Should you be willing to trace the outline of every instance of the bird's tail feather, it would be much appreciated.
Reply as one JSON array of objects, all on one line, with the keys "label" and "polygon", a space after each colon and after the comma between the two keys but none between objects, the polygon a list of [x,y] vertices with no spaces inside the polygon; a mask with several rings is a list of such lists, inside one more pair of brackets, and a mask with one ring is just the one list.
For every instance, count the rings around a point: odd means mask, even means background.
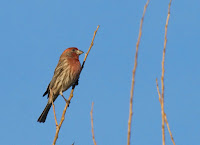
[{"label": "bird's tail feather", "polygon": [[37,121],[41,123],[44,123],[48,114],[49,111],[52,105],[51,103],[47,103],[46,107],[45,108],[40,116]]}]

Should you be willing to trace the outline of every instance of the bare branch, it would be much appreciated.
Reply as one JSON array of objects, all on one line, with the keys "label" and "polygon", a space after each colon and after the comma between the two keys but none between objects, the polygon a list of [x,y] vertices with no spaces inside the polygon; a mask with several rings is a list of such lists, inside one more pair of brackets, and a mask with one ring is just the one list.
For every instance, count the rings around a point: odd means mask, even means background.
[{"label": "bare branch", "polygon": [[98,145],[97,144],[95,140],[94,130],[93,121],[93,108],[94,102],[92,102],[91,112],[90,113],[91,117],[91,121],[92,135],[94,145]]},{"label": "bare branch", "polygon": [[[171,139],[173,143],[173,145],[175,145],[175,141],[174,140],[170,129],[169,124],[167,120],[167,116],[165,112],[164,111],[165,120],[166,126],[167,124],[168,131],[170,135]],[[160,105],[162,103],[161,96],[159,89],[157,78],[156,79],[156,84],[159,98]]]},{"label": "bare branch", "polygon": [[147,2],[144,7],[143,15],[141,19],[139,33],[138,40],[136,46],[135,61],[133,70],[132,79],[131,91],[130,96],[130,102],[129,113],[128,128],[128,134],[127,141],[127,145],[130,145],[130,140],[131,130],[132,116],[133,112],[132,110],[133,106],[132,108],[133,104],[132,106],[133,100],[134,85],[135,83],[135,74],[137,66],[138,50],[138,48],[139,46],[142,33],[142,28],[144,17],[147,7],[149,3],[149,0],[147,0]]},{"label": "bare branch", "polygon": [[161,98],[162,102],[161,100],[161,106],[162,122],[162,137],[163,145],[165,145],[165,131],[164,122],[165,118],[164,111],[164,74],[165,70],[164,66],[165,58],[166,47],[167,39],[167,31],[168,25],[170,14],[171,0],[170,0],[168,8],[168,13],[166,21],[165,30],[165,37],[164,44],[163,53],[162,66],[162,70],[161,83],[162,91],[161,96],[162,100]]},{"label": "bare branch", "polygon": [[89,55],[89,53],[94,43],[94,40],[97,32],[100,26],[98,24],[96,31],[95,31],[93,36],[92,41],[88,50],[86,54],[85,55],[84,62],[83,60],[81,71],[83,69],[84,65],[88,55]]},{"label": "bare branch", "polygon": [[55,107],[53,102],[53,98],[52,100],[52,104],[53,108],[54,116],[56,127],[58,126],[56,115],[55,111]]},{"label": "bare branch", "polygon": [[165,116],[165,122],[167,126],[168,130],[169,133],[172,141],[173,145],[175,145],[175,142],[170,129],[169,124],[167,120],[167,118],[166,114],[164,114]]}]

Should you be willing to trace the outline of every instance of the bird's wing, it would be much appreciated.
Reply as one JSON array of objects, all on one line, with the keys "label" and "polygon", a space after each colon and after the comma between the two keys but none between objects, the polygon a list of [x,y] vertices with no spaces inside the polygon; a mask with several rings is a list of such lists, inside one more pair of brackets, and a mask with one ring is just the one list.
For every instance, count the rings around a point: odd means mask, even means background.
[{"label": "bird's wing", "polygon": [[42,95],[44,96],[48,94],[49,97],[50,89],[51,88],[53,88],[56,84],[56,82],[60,81],[59,78],[60,80],[59,76],[63,73],[63,66],[67,64],[65,60],[59,60],[59,61],[55,69],[53,77],[46,90],[44,94]]},{"label": "bird's wing", "polygon": [[52,79],[49,86],[51,88],[56,87],[58,90],[59,86],[57,86],[60,81],[62,81],[63,78],[64,80],[63,74],[67,75],[66,74],[66,72],[65,74],[66,69],[68,69],[68,64],[66,59],[60,59],[55,69],[53,78]]}]

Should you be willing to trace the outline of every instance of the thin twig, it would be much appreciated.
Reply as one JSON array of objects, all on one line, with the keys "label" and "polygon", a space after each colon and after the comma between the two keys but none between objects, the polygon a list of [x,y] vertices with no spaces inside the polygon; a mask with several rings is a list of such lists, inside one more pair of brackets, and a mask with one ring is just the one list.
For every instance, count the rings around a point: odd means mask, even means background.
[{"label": "thin twig", "polygon": [[[52,104],[53,108],[54,116],[56,127],[58,126],[57,118],[56,117],[55,108],[54,103],[52,98]],[[52,97],[53,96],[52,91],[50,88],[50,96]]]},{"label": "thin twig", "polygon": [[93,108],[94,102],[92,102],[91,112],[90,113],[91,117],[91,121],[92,135],[94,145],[98,145],[97,144],[95,140],[94,130],[93,121]]},{"label": "thin twig", "polygon": [[69,104],[67,103],[66,103],[62,116],[61,120],[57,128],[56,127],[56,132],[55,137],[53,143],[53,145],[55,145],[56,142],[58,137],[58,134],[60,130],[62,124],[64,120],[66,111]]},{"label": "thin twig", "polygon": [[162,69],[161,84],[162,89],[161,98],[162,98],[161,101],[162,99],[161,103],[161,107],[162,121],[162,137],[163,145],[165,145],[165,131],[164,122],[165,118],[164,111],[164,74],[165,70],[164,66],[165,58],[166,47],[167,39],[167,31],[168,25],[170,14],[170,12],[171,0],[170,0],[168,8],[168,13],[166,21],[165,30],[165,38],[164,43],[163,54],[162,65]]},{"label": "thin twig", "polygon": [[164,114],[165,116],[165,122],[167,126],[168,130],[169,133],[172,141],[173,145],[175,145],[175,142],[170,129],[169,124],[167,120],[167,118],[166,114]]},{"label": "thin twig", "polygon": [[88,50],[86,54],[85,53],[85,57],[82,64],[81,71],[83,69],[84,65],[88,55],[89,55],[89,53],[94,43],[94,40],[97,32],[100,26],[98,24],[96,31],[95,31],[93,36],[92,41]]},{"label": "thin twig", "polygon": [[[53,99],[50,100],[52,100],[51,103],[53,107],[53,112],[56,125],[56,128],[58,126],[58,122],[56,116],[55,105],[54,107]],[[51,96],[52,98],[53,95],[51,90],[50,88],[50,92],[49,96]]]},{"label": "thin twig", "polygon": [[[168,131],[170,135],[171,139],[173,143],[173,145],[175,145],[175,140],[174,142],[173,136],[170,129],[169,124],[167,120],[167,116],[165,112],[164,111],[165,120],[166,126],[167,124]],[[158,82],[157,78],[156,77],[156,82],[157,90],[159,98],[159,102],[162,103],[161,96],[159,89]]]},{"label": "thin twig", "polygon": [[[68,102],[66,102],[65,108],[64,108],[60,123],[59,124],[56,129],[56,133],[54,138],[53,145],[55,145],[55,144],[57,140],[60,129],[65,118],[65,114],[70,102],[73,97],[73,93],[75,88],[75,85],[73,85],[72,88],[69,98],[68,97]],[[81,70],[81,72],[83,68],[88,55],[93,45],[93,42],[99,27],[99,26],[98,24],[96,31],[95,30],[94,35],[90,46],[87,53],[86,52],[84,60],[82,64]]]},{"label": "thin twig", "polygon": [[52,100],[52,103],[54,115],[56,127],[58,126],[56,115],[55,111],[55,107],[53,102],[53,98]]},{"label": "thin twig", "polygon": [[137,66],[138,50],[138,48],[139,46],[142,33],[142,28],[144,17],[147,7],[149,3],[149,0],[147,0],[147,3],[145,4],[143,14],[141,19],[139,33],[138,40],[136,46],[135,61],[133,70],[132,79],[131,91],[130,96],[130,102],[129,113],[128,128],[128,134],[127,141],[127,145],[130,145],[131,128],[132,119],[133,111],[132,112],[133,106],[132,108],[133,104],[132,106],[133,102],[133,94],[134,90],[135,78],[135,74]]}]

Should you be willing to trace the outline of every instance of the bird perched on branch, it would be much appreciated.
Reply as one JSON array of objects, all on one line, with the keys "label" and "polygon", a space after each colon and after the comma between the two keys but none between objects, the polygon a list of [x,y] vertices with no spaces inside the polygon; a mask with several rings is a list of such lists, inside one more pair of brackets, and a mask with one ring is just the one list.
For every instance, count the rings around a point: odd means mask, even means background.
[{"label": "bird perched on branch", "polygon": [[63,94],[63,92],[70,88],[70,87],[76,83],[79,77],[81,70],[81,65],[79,59],[79,55],[80,55],[84,52],[74,47],[69,47],[71,48],[66,49],[61,55],[58,63],[55,69],[53,77],[47,88],[46,92],[42,95],[44,96],[48,94],[48,101],[46,106],[44,110],[38,119],[38,122],[40,122],[44,123],[48,114],[49,111],[52,105],[52,101],[54,102],[59,95],[60,95],[67,101],[64,97]]}]

